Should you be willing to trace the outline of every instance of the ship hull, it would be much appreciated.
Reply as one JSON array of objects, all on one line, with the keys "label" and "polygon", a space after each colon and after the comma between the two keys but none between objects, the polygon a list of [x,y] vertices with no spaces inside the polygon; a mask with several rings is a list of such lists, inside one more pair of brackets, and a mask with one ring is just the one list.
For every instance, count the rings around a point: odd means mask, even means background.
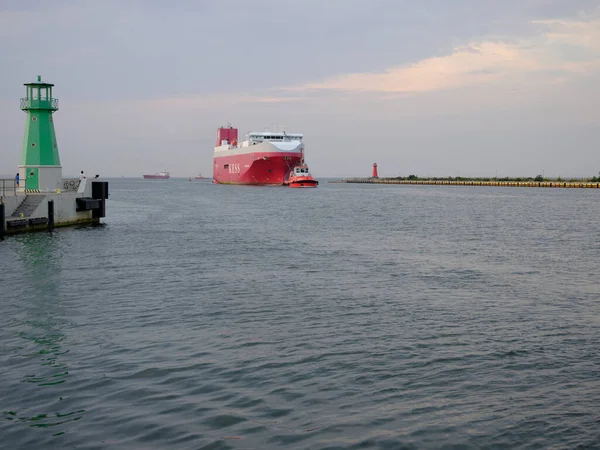
[{"label": "ship hull", "polygon": [[287,186],[291,188],[316,188],[318,185],[318,181],[313,179],[304,179],[302,180],[297,180],[287,183]]},{"label": "ship hull", "polygon": [[213,182],[220,184],[261,185],[283,185],[291,169],[302,161],[303,155],[301,145],[289,149],[266,143],[249,147],[244,147],[223,151],[216,151],[213,160]]},{"label": "ship hull", "polygon": [[169,179],[170,177],[171,176],[166,176],[148,175],[143,175],[143,178],[146,179]]}]

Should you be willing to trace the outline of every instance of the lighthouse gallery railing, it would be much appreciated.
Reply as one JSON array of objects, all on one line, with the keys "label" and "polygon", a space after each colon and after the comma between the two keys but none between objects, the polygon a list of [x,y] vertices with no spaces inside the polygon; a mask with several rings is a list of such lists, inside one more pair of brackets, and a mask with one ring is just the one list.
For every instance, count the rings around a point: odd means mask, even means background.
[{"label": "lighthouse gallery railing", "polygon": [[20,98],[20,109],[47,109],[58,110],[58,99],[54,98],[50,99],[42,99]]}]

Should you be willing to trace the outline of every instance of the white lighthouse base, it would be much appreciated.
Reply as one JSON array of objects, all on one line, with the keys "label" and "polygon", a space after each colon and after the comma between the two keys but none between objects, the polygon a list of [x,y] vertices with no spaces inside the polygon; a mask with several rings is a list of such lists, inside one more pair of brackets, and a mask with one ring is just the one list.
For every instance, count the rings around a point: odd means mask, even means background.
[{"label": "white lighthouse base", "polygon": [[18,191],[21,192],[26,192],[27,184],[26,182],[28,173],[32,169],[37,169],[37,187],[33,190],[41,192],[56,192],[56,190],[61,188],[63,180],[62,173],[62,166],[38,166],[26,165],[28,166],[19,165],[18,170],[20,181]]}]

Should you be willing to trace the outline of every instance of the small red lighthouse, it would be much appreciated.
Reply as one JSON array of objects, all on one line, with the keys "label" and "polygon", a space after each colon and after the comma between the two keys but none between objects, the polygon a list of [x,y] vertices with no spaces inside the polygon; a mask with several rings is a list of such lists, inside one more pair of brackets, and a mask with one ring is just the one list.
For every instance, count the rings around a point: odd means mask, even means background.
[{"label": "small red lighthouse", "polygon": [[372,178],[378,178],[378,176],[377,163],[373,163]]}]

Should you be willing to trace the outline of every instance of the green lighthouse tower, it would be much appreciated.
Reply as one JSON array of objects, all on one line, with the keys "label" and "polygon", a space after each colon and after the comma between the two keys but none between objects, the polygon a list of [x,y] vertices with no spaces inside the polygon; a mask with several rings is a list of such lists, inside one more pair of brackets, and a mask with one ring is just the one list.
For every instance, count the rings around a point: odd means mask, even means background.
[{"label": "green lighthouse tower", "polygon": [[25,192],[54,191],[61,187],[62,173],[53,120],[53,113],[58,110],[58,99],[53,98],[52,93],[53,84],[42,82],[39,75],[36,82],[26,83],[26,97],[21,99],[21,108],[27,115],[21,161],[19,167],[19,178],[24,181]]}]

